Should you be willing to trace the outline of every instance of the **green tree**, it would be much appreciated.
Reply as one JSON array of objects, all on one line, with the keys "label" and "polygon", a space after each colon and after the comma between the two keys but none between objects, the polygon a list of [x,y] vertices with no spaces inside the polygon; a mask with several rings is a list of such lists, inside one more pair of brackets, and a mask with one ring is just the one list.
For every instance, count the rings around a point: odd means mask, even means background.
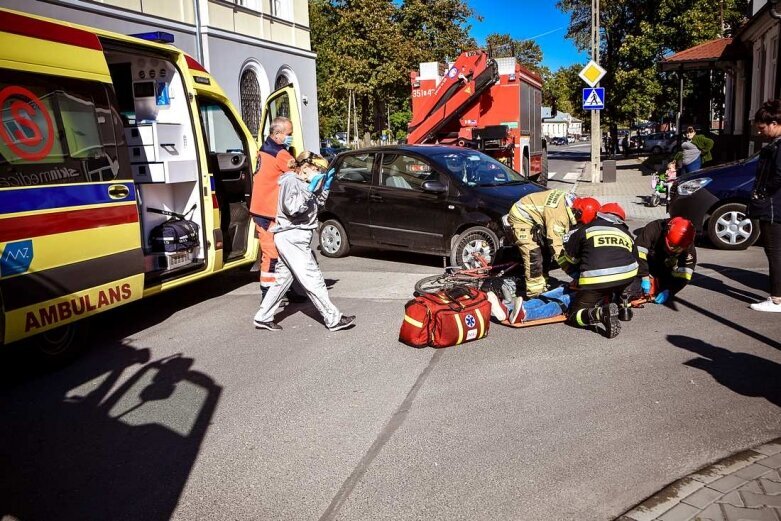
[{"label": "green tree", "polygon": [[317,77],[321,136],[327,136],[346,128],[347,101],[351,91],[355,94],[358,114],[359,136],[367,131],[376,134],[387,127],[387,112],[402,113],[396,119],[402,118],[410,96],[409,73],[423,61],[443,60],[446,56],[454,56],[463,47],[474,43],[468,35],[469,29],[467,22],[472,13],[464,0],[407,0],[399,4],[396,0],[310,0],[310,25],[313,49],[317,54]]},{"label": "green tree", "polygon": [[508,34],[492,33],[486,37],[486,45],[491,51],[494,57],[516,57],[519,63],[533,71],[539,73],[543,72],[543,67],[541,64],[543,58],[543,54],[542,50],[538,44],[532,40],[522,40],[514,39]]},{"label": "green tree", "polygon": [[[600,63],[608,72],[602,82],[607,91],[606,116],[609,123],[624,123],[653,114],[660,114],[677,109],[677,78],[657,71],[657,65],[665,56],[734,31],[743,19],[744,0],[602,0],[600,13],[601,34]],[[559,0],[557,7],[571,16],[567,35],[582,50],[590,50],[591,12],[591,0]],[[720,19],[719,12],[723,12],[723,28]]]}]

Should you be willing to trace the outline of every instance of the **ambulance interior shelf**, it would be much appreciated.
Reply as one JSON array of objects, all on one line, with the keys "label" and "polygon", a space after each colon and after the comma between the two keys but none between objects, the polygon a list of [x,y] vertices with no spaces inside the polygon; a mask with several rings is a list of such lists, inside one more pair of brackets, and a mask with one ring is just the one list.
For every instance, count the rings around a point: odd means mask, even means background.
[{"label": "ambulance interior shelf", "polygon": [[[124,125],[124,132],[130,158],[133,179],[136,183],[147,274],[181,269],[204,263],[204,241],[197,157],[188,97],[179,71],[171,62],[162,57],[120,49],[107,49],[106,55]],[[147,212],[148,207],[179,213],[183,213],[193,205],[197,206],[191,217],[201,231],[200,244],[191,251],[171,253],[153,252],[150,243],[150,231],[167,220],[168,216]]]}]

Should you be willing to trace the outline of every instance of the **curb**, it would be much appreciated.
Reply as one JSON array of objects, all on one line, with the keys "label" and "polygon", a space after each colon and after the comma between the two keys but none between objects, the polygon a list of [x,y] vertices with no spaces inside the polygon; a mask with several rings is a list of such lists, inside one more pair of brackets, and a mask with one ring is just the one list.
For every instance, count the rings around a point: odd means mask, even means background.
[{"label": "curb", "polygon": [[[716,462],[672,483],[616,519],[616,521],[661,521],[709,519],[726,519],[730,517],[722,515],[722,507],[725,511],[736,508],[735,501],[744,506],[737,489],[769,473],[774,473],[781,469],[781,437],[753,448],[733,455]],[[752,517],[749,519],[765,519],[765,517]],[[755,505],[752,510],[761,514]],[[719,514],[719,517],[711,517],[711,513]],[[699,517],[700,512],[705,517]]]}]

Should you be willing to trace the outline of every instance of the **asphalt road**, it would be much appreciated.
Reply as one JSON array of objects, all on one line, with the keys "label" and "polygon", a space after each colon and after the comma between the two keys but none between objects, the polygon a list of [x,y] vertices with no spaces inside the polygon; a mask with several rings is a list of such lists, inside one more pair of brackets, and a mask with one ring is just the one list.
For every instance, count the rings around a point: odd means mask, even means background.
[{"label": "asphalt road", "polygon": [[765,294],[767,262],[761,249],[754,247],[742,253],[700,249],[700,265],[692,283],[671,306],[646,306],[613,341],[560,324],[517,330],[494,324],[485,340],[443,350],[413,349],[396,342],[404,305],[417,278],[440,271],[440,258],[362,251],[344,259],[320,259],[336,305],[359,318],[354,330],[327,332],[311,305],[292,305],[279,317],[283,333],[256,331],[250,322],[259,302],[255,274],[237,271],[110,312],[92,324],[98,343],[71,366],[55,371],[35,370],[24,364],[24,357],[5,355],[0,362],[0,519],[234,519],[406,519],[610,520],[677,478],[728,455],[781,435],[781,326],[777,316],[752,312],[747,305]]}]

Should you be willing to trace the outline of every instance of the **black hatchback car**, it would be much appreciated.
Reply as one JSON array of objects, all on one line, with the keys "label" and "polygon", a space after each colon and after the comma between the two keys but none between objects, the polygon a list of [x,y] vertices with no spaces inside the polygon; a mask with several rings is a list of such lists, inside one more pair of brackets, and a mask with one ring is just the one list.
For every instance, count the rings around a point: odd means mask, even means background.
[{"label": "black hatchback car", "polygon": [[402,145],[366,149],[340,154],[332,164],[337,170],[328,201],[320,214],[319,244],[321,252],[328,257],[347,256],[351,245],[449,256],[452,265],[472,266],[475,252],[492,259],[505,240],[501,219],[521,196],[544,189],[493,158],[472,149],[431,145]]}]

